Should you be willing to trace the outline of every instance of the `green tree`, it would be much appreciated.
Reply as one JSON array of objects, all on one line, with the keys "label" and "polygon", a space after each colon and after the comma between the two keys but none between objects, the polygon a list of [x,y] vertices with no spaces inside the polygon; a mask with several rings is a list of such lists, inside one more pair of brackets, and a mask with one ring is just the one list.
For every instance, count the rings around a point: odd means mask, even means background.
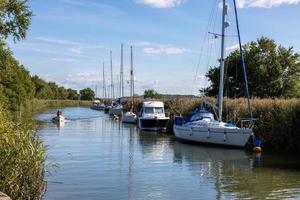
[{"label": "green tree", "polygon": [[[283,98],[300,97],[300,55],[294,52],[293,47],[286,48],[281,46],[277,46],[273,40],[263,37],[255,41],[251,42],[243,46],[250,94],[257,97],[264,98],[285,97]],[[229,55],[225,60],[225,72],[226,76],[225,81],[225,94],[230,97],[239,97],[244,96],[244,90],[243,79],[240,55],[238,49]],[[215,96],[218,94],[219,76],[219,67],[211,67],[206,75],[209,79],[211,83],[210,87],[200,90],[210,96]]]},{"label": "green tree", "polygon": [[87,88],[80,90],[80,99],[83,100],[93,100],[95,97],[95,92],[90,88]]},{"label": "green tree", "polygon": [[77,90],[74,90],[69,88],[68,90],[67,88],[68,96],[67,98],[71,100],[76,100],[80,97],[79,96],[77,92]]},{"label": "green tree", "polygon": [[157,92],[156,91],[152,89],[147,89],[149,90],[145,90],[144,93],[144,98],[154,98],[155,99],[162,98],[162,95]]},{"label": "green tree", "polygon": [[30,12],[29,7],[27,4],[27,0],[0,0],[0,31],[1,39],[5,39],[9,36],[13,37],[14,41],[18,41],[25,38],[27,30],[30,24],[31,18],[33,15],[31,11]]}]

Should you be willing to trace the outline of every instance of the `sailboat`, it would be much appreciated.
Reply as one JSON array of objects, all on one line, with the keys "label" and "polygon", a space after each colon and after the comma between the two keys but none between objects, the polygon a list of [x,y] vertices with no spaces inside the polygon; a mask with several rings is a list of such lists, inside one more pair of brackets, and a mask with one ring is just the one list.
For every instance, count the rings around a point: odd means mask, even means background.
[{"label": "sailboat", "polygon": [[[123,105],[121,103],[121,98],[119,98],[118,101],[116,101],[109,111],[109,114],[113,116],[122,116],[123,112]],[[121,74],[122,76],[123,64],[123,43],[121,46]],[[112,55],[111,57],[111,72],[112,70]],[[112,89],[112,97],[114,97],[114,92]],[[110,77],[113,79],[113,76]],[[113,85],[113,81],[112,84]],[[113,88],[113,86],[111,87]],[[120,90],[121,92],[121,89]]]},{"label": "sailboat", "polygon": [[130,111],[125,113],[122,117],[122,122],[127,123],[136,123],[137,121],[137,115],[133,112],[134,96],[134,79],[133,62],[133,50],[131,45],[131,60],[130,77],[130,89],[131,103],[131,107]]},{"label": "sailboat", "polygon": [[[218,115],[214,115],[214,113],[208,110],[204,110],[200,109],[194,111],[188,119],[184,119],[181,117],[175,117],[175,122],[173,127],[174,133],[177,138],[189,141],[213,144],[228,146],[243,147],[246,145],[249,139],[253,134],[253,119],[251,106],[248,86],[245,65],[241,42],[237,12],[236,2],[233,0],[234,4],[235,17],[239,43],[239,47],[242,64],[245,88],[245,92],[247,96],[249,113],[250,113],[250,119],[244,119],[241,124],[241,126],[237,126],[236,124],[227,123],[222,121],[223,101],[224,79],[224,56],[225,46],[224,48],[225,40],[225,31],[229,24],[226,20],[226,16],[228,15],[228,5],[226,1],[227,0],[223,0],[223,4],[222,8],[223,12],[222,17],[222,34],[218,35],[222,37],[221,44],[220,74],[219,87],[218,102],[217,106],[208,103],[205,105],[209,106],[209,105],[218,111]],[[244,126],[242,125],[248,123],[248,126]]]}]

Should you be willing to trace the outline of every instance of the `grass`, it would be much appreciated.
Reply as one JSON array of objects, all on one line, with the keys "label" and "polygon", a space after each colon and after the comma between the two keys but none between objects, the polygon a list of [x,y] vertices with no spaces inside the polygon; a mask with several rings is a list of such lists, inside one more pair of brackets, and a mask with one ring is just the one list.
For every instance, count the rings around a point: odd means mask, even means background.
[{"label": "grass", "polygon": [[19,123],[14,122],[8,112],[1,108],[0,109],[0,170],[0,190],[8,195],[14,200],[29,199],[40,199],[45,187],[44,172],[45,161],[46,157],[45,150],[40,140],[33,134],[32,127],[33,127],[30,121],[26,123],[18,122]]}]

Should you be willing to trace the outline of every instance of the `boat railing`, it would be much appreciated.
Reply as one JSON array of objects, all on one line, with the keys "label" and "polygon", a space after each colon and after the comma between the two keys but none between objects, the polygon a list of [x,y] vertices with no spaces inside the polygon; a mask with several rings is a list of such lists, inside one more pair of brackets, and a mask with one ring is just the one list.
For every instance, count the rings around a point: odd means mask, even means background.
[{"label": "boat railing", "polygon": [[259,120],[256,118],[238,118],[237,123],[235,124],[240,124],[240,127],[243,128],[253,128],[255,123],[255,121]]}]

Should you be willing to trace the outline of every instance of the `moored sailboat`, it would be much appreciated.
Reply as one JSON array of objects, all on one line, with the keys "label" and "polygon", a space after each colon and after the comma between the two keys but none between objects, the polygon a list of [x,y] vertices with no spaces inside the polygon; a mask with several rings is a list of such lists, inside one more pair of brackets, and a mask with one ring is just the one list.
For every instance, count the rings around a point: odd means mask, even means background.
[{"label": "moored sailboat", "polygon": [[133,62],[133,54],[132,45],[131,47],[131,60],[130,77],[130,90],[131,102],[131,106],[130,111],[126,112],[122,117],[122,122],[127,123],[136,123],[137,121],[137,116],[133,111],[134,95],[134,79]]},{"label": "moored sailboat", "polygon": [[249,126],[245,127],[241,122],[241,126],[237,126],[236,124],[227,123],[222,121],[223,103],[224,79],[224,72],[225,64],[224,66],[225,36],[225,31],[229,24],[226,20],[226,17],[228,13],[228,6],[225,0],[223,0],[222,11],[223,9],[222,22],[222,34],[217,34],[222,37],[221,46],[220,73],[219,83],[218,106],[212,106],[212,104],[207,104],[207,106],[211,106],[218,110],[218,116],[208,110],[199,110],[194,111],[188,119],[184,119],[181,117],[175,117],[175,123],[173,127],[174,133],[177,138],[190,141],[221,145],[229,146],[244,147],[253,133],[252,126],[253,128],[253,120],[249,93],[244,60],[239,29],[236,4],[235,0],[233,0],[234,4],[235,16],[237,28],[239,43],[240,54],[241,58],[244,78],[245,92],[247,96],[248,102],[248,106],[250,115],[250,119],[244,119],[242,122],[248,122]]}]

